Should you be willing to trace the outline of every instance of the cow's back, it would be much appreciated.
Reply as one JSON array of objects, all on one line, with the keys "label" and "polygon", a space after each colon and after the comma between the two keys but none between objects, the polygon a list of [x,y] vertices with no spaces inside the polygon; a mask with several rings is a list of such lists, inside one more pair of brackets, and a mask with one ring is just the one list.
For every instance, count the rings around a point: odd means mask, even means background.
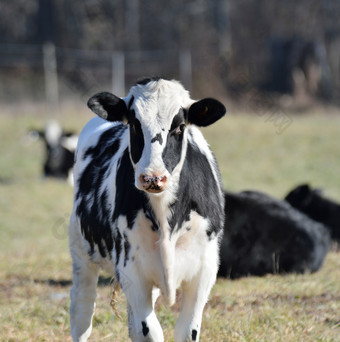
[{"label": "cow's back", "polygon": [[[77,145],[75,156],[75,176],[79,176],[81,169],[84,165],[85,160],[84,156],[86,152],[89,148],[93,148],[97,145],[101,137],[105,132],[109,132],[112,128],[117,127],[123,127],[122,123],[118,122],[109,122],[104,120],[99,117],[95,117],[89,120],[80,133]],[[115,135],[118,139],[121,137],[112,133],[112,139]]]},{"label": "cow's back", "polygon": [[[113,205],[117,194],[115,177],[117,174],[122,158],[127,159],[127,131],[126,126],[119,122],[110,123],[100,118],[93,118],[85,126],[80,135],[75,157],[74,176],[74,198],[75,202],[73,215],[75,216],[80,224],[78,228],[81,232],[86,241],[87,251],[92,257],[96,257],[97,251],[103,257],[110,255],[114,245],[112,229],[112,213],[114,209]],[[125,170],[125,175],[133,175],[132,169],[130,170]]]}]

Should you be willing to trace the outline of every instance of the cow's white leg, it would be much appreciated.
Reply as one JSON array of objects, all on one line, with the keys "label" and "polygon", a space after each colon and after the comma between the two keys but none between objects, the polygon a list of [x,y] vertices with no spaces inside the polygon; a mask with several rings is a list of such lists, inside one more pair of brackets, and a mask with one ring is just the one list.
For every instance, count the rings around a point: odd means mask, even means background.
[{"label": "cow's white leg", "polygon": [[141,284],[138,280],[128,287],[130,288],[124,290],[128,301],[128,311],[129,333],[130,337],[133,342],[163,342],[164,340],[162,329],[153,308],[155,302],[160,292],[152,289],[152,286],[148,286]]},{"label": "cow's white leg", "polygon": [[80,264],[78,260],[73,260],[73,285],[71,291],[70,319],[71,323],[71,333],[73,341],[86,342],[91,333],[92,329],[92,319],[95,307],[96,291],[99,270],[98,266],[84,262]]},{"label": "cow's white leg", "polygon": [[[203,311],[211,290],[216,280],[216,276],[218,267],[218,251],[215,243],[215,247],[210,246],[209,251],[203,259],[204,260],[200,272],[191,280],[183,283],[182,288],[182,300],[181,311],[176,324],[175,331],[175,342],[180,342],[199,341],[199,337]],[[214,242],[210,242],[210,244],[214,244]]]},{"label": "cow's white leg", "polygon": [[[127,307],[128,317],[128,321],[129,335],[132,341],[138,341],[138,337],[137,332],[135,327],[134,318],[133,312],[131,307],[128,302]],[[153,288],[152,293],[152,306],[154,309],[154,306],[160,294],[160,290],[157,288]]]}]

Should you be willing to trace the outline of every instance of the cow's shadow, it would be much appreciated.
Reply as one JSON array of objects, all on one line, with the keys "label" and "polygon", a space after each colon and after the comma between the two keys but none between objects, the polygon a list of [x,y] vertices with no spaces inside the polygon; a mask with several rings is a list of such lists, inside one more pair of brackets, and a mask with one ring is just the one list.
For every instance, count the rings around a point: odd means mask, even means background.
[{"label": "cow's shadow", "polygon": [[[53,279],[34,279],[34,283],[42,284],[47,285],[53,287],[68,287],[73,285],[72,280],[68,279],[61,279],[57,280]],[[99,276],[98,282],[98,286],[103,287],[110,286],[112,283],[113,279],[114,278],[110,277]]]}]

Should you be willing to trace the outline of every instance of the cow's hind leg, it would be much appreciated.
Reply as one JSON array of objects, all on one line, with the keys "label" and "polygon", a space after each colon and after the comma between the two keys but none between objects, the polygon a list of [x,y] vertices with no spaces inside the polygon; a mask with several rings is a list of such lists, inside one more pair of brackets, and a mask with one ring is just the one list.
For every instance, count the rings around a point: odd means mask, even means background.
[{"label": "cow's hind leg", "polygon": [[84,262],[79,262],[79,260],[73,260],[73,285],[71,291],[70,319],[71,323],[71,333],[73,341],[86,342],[91,333],[92,329],[92,319],[95,307],[96,291],[99,270],[98,266]]},{"label": "cow's hind leg", "polygon": [[210,250],[203,259],[204,263],[199,273],[191,280],[182,284],[182,300],[181,311],[176,324],[175,331],[175,342],[184,342],[199,341],[199,337],[203,311],[211,290],[216,280],[217,268],[218,261],[217,248],[209,248]]}]

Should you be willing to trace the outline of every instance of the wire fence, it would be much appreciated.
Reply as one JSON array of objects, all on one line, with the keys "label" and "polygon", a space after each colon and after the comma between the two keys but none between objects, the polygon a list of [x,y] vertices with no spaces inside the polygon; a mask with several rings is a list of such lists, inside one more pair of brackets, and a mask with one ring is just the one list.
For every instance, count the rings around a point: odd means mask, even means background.
[{"label": "wire fence", "polygon": [[45,100],[50,107],[57,106],[61,100],[67,98],[87,96],[89,92],[103,89],[110,90],[120,97],[125,95],[126,87],[134,83],[137,79],[145,76],[156,75],[172,78],[179,78],[186,87],[190,90],[192,81],[192,69],[191,54],[189,50],[177,51],[166,50],[144,51],[109,51],[83,50],[57,47],[50,43],[43,45],[0,44],[0,74],[2,81],[0,85],[0,101],[18,101],[18,98],[27,98]]},{"label": "wire fence", "polygon": [[[237,94],[246,93],[258,86],[246,69],[241,71],[229,61],[224,64],[215,75],[218,82],[212,81],[213,68],[217,66],[220,61],[205,60],[188,50],[117,51],[101,50],[84,50],[54,46],[50,44],[41,45],[35,44],[0,44],[0,102],[5,103],[17,103],[21,101],[46,102],[49,108],[57,108],[62,101],[69,100],[79,100],[83,102],[95,92],[105,90],[110,91],[119,96],[124,96],[127,90],[137,79],[147,76],[159,76],[170,78],[180,79],[187,89],[192,90],[193,80],[193,70],[196,81],[194,85],[195,90],[202,83],[226,89],[235,96],[235,88]],[[275,71],[279,70],[281,73],[269,73],[273,70],[262,64],[257,66],[261,73],[264,69],[269,80],[262,84],[283,83],[282,75],[292,83],[293,95],[305,93],[312,98],[323,94],[323,100],[340,103],[339,91],[340,87],[340,38],[327,45],[322,44],[316,45],[321,48],[321,61],[315,62],[314,67],[307,70],[306,75],[302,75],[302,70],[293,67],[290,74],[277,62]],[[313,59],[313,55],[306,59],[306,66]],[[285,56],[279,55],[278,62]]]}]

